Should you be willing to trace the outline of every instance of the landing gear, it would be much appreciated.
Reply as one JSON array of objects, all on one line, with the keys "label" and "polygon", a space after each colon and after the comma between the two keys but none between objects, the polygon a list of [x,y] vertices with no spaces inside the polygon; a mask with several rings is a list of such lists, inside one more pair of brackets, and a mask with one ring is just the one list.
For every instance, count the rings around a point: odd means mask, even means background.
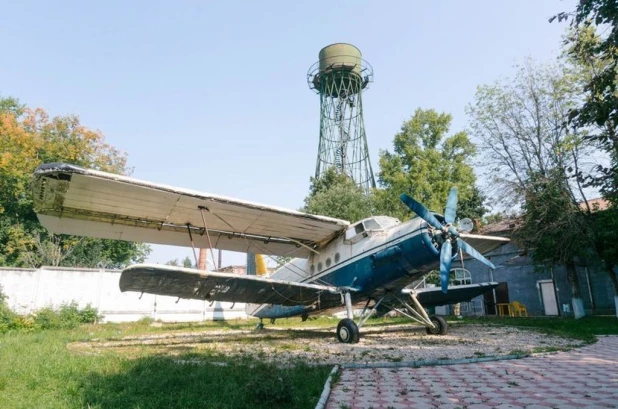
[{"label": "landing gear", "polygon": [[337,337],[340,342],[345,343],[359,343],[360,335],[358,327],[351,318],[345,318],[340,321],[337,327]]},{"label": "landing gear", "polygon": [[[412,305],[393,294],[389,295],[399,302],[402,308],[387,305],[387,307],[401,314],[426,327],[427,334],[434,335],[446,335],[449,326],[443,317],[435,315],[429,316],[418,300],[416,290],[414,290],[404,292],[409,294],[412,301]],[[379,301],[374,308],[377,308]]]},{"label": "landing gear", "polygon": [[432,328],[427,325],[426,330],[427,334],[432,335],[446,335],[448,330],[448,325],[445,319],[440,316],[433,315],[429,317],[431,323],[435,326]]},{"label": "landing gear", "polygon": [[276,319],[275,318],[271,318],[270,321],[271,324],[275,324]]},{"label": "landing gear", "polygon": [[343,293],[343,298],[345,303],[347,318],[343,319],[338,323],[337,330],[337,337],[339,342],[346,343],[358,343],[360,338],[359,326],[354,322],[353,317],[353,313],[351,297],[350,292],[347,291]]},{"label": "landing gear", "polygon": [[262,330],[264,329],[264,325],[262,320],[260,317],[260,320],[258,324],[256,326],[256,330]]},{"label": "landing gear", "polygon": [[307,320],[309,316],[307,313],[303,313],[301,316],[301,322],[303,322],[307,321]]}]

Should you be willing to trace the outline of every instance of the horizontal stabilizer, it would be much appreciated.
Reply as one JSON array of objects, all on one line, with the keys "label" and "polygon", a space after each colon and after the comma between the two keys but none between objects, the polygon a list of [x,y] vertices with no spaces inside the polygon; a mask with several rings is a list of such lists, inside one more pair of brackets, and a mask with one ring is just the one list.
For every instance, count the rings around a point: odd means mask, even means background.
[{"label": "horizontal stabilizer", "polygon": [[418,301],[420,302],[423,307],[432,307],[458,303],[468,301],[475,297],[493,289],[498,286],[498,282],[486,282],[484,283],[454,286],[452,285],[448,287],[447,293],[442,292],[441,288],[437,287],[416,289],[406,289],[402,290],[402,293],[410,293],[414,291],[416,292]]}]

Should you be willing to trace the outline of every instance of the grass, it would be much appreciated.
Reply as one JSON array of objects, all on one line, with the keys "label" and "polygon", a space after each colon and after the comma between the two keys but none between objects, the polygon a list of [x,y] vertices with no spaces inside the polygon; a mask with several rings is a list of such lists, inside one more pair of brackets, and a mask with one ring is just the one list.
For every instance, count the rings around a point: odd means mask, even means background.
[{"label": "grass", "polygon": [[471,323],[508,326],[534,330],[550,335],[556,335],[579,340],[586,342],[591,343],[596,341],[596,335],[618,335],[618,319],[614,316],[589,316],[580,319],[566,318],[540,317],[514,317],[496,318],[492,317],[482,318],[466,318],[460,321],[462,324]]},{"label": "grass", "polygon": [[[146,323],[85,325],[73,330],[53,330],[29,332],[10,332],[0,336],[0,407],[5,408],[192,408],[268,408],[277,407],[306,408],[315,407],[331,367],[310,365],[300,362],[291,367],[282,368],[261,362],[255,358],[229,358],[204,351],[191,350],[175,356],[146,352],[136,357],[130,357],[120,353],[76,354],[67,349],[67,343],[94,338],[107,339],[154,332],[187,329],[187,324],[164,326],[160,328],[150,326]],[[210,322],[188,327],[224,329],[231,324]],[[253,322],[238,322],[233,325],[253,327]]]}]

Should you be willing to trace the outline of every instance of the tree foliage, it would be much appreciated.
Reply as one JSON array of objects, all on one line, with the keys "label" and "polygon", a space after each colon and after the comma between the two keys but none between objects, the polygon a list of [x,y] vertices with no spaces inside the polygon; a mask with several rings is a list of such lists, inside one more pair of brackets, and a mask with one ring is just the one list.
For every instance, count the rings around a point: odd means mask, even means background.
[{"label": "tree foliage", "polygon": [[605,197],[618,204],[618,134],[615,129],[618,124],[618,3],[613,0],[589,0],[578,2],[574,12],[562,12],[549,20],[571,20],[569,34],[564,41],[569,57],[580,65],[588,67],[590,75],[585,79],[582,102],[570,111],[569,122],[573,126],[590,130],[588,138],[609,153],[611,160],[610,166],[599,166],[600,173],[591,178],[595,185],[600,186]]},{"label": "tree foliage", "polygon": [[489,181],[489,190],[497,201],[510,205],[518,204],[523,200],[533,174],[545,178],[557,169],[573,183],[571,191],[575,201],[575,196],[583,197],[583,187],[575,176],[583,172],[590,172],[595,164],[587,161],[592,151],[592,145],[584,139],[585,134],[564,126],[570,110],[575,106],[578,96],[578,89],[572,73],[559,64],[542,66],[528,59],[519,69],[515,77],[478,87],[475,97],[475,102],[466,108],[471,120],[470,125],[474,136],[478,139],[482,166]]},{"label": "tree foliage", "polygon": [[585,257],[589,248],[590,240],[590,229],[586,222],[584,215],[569,193],[567,182],[559,171],[551,171],[547,176],[537,172],[531,176],[526,187],[525,200],[523,207],[523,222],[515,233],[516,241],[525,248],[532,250],[531,255],[535,264],[548,266],[573,262],[574,257]]},{"label": "tree foliage", "polygon": [[476,179],[471,163],[477,149],[470,141],[466,132],[458,132],[448,136],[452,118],[450,114],[438,112],[432,109],[425,110],[418,108],[409,120],[404,122],[399,133],[394,136],[394,152],[382,151],[380,155],[380,172],[378,176],[380,184],[383,188],[375,191],[374,203],[378,212],[394,216],[404,220],[411,216],[410,210],[399,200],[400,193],[407,193],[432,210],[442,213],[451,187],[456,186],[459,191],[459,204],[458,216],[480,219],[486,210],[483,205],[484,198],[475,186]]},{"label": "tree foliage", "polygon": [[350,177],[338,171],[335,167],[331,167],[319,178],[312,177],[309,195],[304,199],[305,205],[299,210],[312,214],[318,214],[346,220],[353,222],[366,218],[372,214],[372,206],[371,195],[366,193],[359,187],[355,183]]},{"label": "tree foliage", "polygon": [[27,108],[12,98],[0,98],[0,265],[24,267],[37,267],[42,265],[96,267],[120,267],[130,262],[142,261],[150,250],[143,244],[51,234],[40,225],[34,211],[30,191],[30,183],[33,172],[38,165],[48,162],[66,162],[81,166],[114,173],[127,174],[126,155],[106,143],[102,134],[84,127],[77,116],[62,116],[50,118],[44,110]]},{"label": "tree foliage", "polygon": [[520,205],[523,212],[523,223],[515,234],[520,245],[531,252],[534,263],[538,266],[564,265],[572,288],[574,310],[578,318],[584,314],[575,267],[575,258],[585,256],[586,249],[592,247],[591,234],[583,212],[577,203],[587,200],[581,175],[593,172],[595,164],[587,161],[595,151],[584,130],[566,126],[570,111],[576,106],[580,93],[581,71],[560,64],[541,66],[528,59],[514,78],[479,87],[473,104],[468,107],[473,133],[480,141],[481,156],[495,194],[504,204]]}]

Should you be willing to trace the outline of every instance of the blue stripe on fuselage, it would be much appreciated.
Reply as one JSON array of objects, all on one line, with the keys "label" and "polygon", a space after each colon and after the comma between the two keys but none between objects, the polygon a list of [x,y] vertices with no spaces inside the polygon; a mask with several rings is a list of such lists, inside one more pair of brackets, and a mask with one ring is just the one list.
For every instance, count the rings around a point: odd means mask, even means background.
[{"label": "blue stripe on fuselage", "polygon": [[[399,237],[388,242],[359,254],[323,272],[308,278],[302,282],[312,282],[318,280],[322,283],[338,287],[350,286],[358,290],[352,294],[353,299],[362,299],[378,289],[405,276],[412,276],[419,271],[426,271],[426,267],[439,261],[438,251],[433,247],[428,245],[429,241],[425,230],[421,228],[403,237]],[[260,318],[271,318],[288,317],[314,310],[310,307],[298,306],[287,307],[278,305],[266,305],[257,309],[253,315]]]},{"label": "blue stripe on fuselage", "polygon": [[[346,265],[333,267],[331,271],[319,277],[320,282],[338,287],[349,286],[358,290],[355,294],[364,294],[372,292],[376,289],[382,287],[390,282],[397,280],[407,275],[411,276],[423,267],[439,261],[434,249],[428,249],[422,236],[427,234],[420,228],[407,237],[396,239],[354,257],[352,262]],[[313,281],[313,277],[305,281]]]}]

